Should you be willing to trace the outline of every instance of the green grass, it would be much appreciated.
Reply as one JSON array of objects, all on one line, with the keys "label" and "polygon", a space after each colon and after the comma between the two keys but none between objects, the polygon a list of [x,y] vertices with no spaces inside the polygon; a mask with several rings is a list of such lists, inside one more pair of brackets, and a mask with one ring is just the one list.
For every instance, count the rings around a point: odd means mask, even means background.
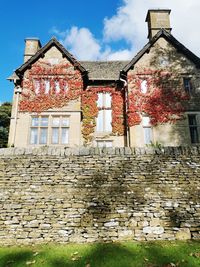
[{"label": "green grass", "polygon": [[161,242],[133,242],[104,244],[86,244],[78,245],[74,244],[64,245],[44,245],[28,247],[4,247],[0,248],[0,267],[20,267],[24,266],[43,267],[159,267],[163,266],[168,267],[172,266],[185,267],[200,267],[200,241],[180,242]]}]

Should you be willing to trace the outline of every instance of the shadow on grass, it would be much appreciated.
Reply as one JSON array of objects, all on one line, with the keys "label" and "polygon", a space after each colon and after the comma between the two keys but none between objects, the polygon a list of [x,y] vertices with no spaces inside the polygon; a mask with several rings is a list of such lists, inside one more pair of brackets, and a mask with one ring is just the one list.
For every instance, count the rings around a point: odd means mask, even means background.
[{"label": "shadow on grass", "polygon": [[[43,267],[173,267],[196,267],[200,266],[200,241],[193,241],[191,242],[145,242],[139,243],[137,242],[113,243],[81,244],[83,245],[70,244],[62,246],[44,246],[40,247],[23,249],[18,248],[16,249],[12,248],[0,249],[0,267],[22,267],[26,266]],[[34,257],[36,249],[38,251],[38,255]]]},{"label": "shadow on grass", "polygon": [[137,259],[137,253],[134,249],[131,251],[121,244],[93,244],[90,250],[82,256],[81,257],[81,253],[73,258],[73,257],[68,261],[62,257],[49,261],[49,266],[54,267],[60,267],[58,266],[67,267],[113,267],[125,267],[144,266],[142,265],[136,265]]},{"label": "shadow on grass", "polygon": [[200,259],[194,257],[190,254],[200,250],[200,242],[184,243],[183,244],[177,243],[165,244],[165,242],[158,242],[156,243],[144,243],[136,244],[138,243],[104,244],[97,244],[92,246],[90,250],[81,258],[81,252],[76,260],[69,259],[63,258],[58,258],[54,260],[49,261],[49,266],[54,267],[60,267],[58,266],[67,267],[167,267],[171,266],[182,267],[196,267],[200,266]]},{"label": "shadow on grass", "polygon": [[172,266],[177,267],[196,267],[200,266],[200,258],[195,257],[193,256],[195,251],[200,251],[200,241],[193,241],[191,242],[185,242],[181,244],[176,242],[172,242],[170,247],[168,243],[167,247],[165,242],[159,243],[160,242],[152,244],[154,243],[147,244],[147,246],[145,246],[145,250],[146,258],[154,265],[150,265],[150,266],[155,267],[168,267]]},{"label": "shadow on grass", "polygon": [[26,262],[29,260],[32,255],[32,252],[30,251],[24,251],[18,250],[20,251],[11,252],[13,251],[6,253],[3,257],[1,254],[3,253],[0,253],[0,267],[9,267],[22,266],[26,266]]}]

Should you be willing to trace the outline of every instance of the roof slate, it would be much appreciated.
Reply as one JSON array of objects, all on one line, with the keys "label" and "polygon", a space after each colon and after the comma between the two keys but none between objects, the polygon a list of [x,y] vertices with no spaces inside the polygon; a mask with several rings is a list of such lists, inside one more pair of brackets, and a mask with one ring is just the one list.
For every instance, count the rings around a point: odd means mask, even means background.
[{"label": "roof slate", "polygon": [[80,61],[81,64],[86,70],[88,72],[89,80],[119,80],[120,71],[131,61]]}]

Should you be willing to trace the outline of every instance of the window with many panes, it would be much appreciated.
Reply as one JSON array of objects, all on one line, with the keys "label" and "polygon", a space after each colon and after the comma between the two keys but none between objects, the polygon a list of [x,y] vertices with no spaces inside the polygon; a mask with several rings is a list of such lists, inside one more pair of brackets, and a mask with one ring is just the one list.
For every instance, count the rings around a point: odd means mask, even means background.
[{"label": "window with many panes", "polygon": [[32,117],[31,125],[30,140],[30,144],[47,144],[48,133],[49,117],[45,116],[41,116],[39,117]]},{"label": "window with many panes", "polygon": [[67,117],[58,116],[56,117],[52,117],[52,121],[51,130],[52,131],[51,136],[51,143],[54,144],[68,144],[69,140],[69,118]]},{"label": "window with many panes", "polygon": [[33,117],[32,117],[31,121],[30,138],[30,144],[33,145],[45,145],[49,144],[56,145],[65,145],[69,143],[69,117],[65,116],[37,116]]},{"label": "window with many panes", "polygon": [[199,143],[199,140],[198,127],[199,129],[198,124],[197,115],[195,114],[189,114],[188,117],[189,126],[191,141],[192,144],[197,143]]},{"label": "window with many panes", "polygon": [[97,118],[97,123],[96,128],[97,132],[112,132],[112,111],[111,107],[112,97],[110,93],[106,93],[102,92],[100,93],[98,93],[98,97],[97,104],[99,110]]}]

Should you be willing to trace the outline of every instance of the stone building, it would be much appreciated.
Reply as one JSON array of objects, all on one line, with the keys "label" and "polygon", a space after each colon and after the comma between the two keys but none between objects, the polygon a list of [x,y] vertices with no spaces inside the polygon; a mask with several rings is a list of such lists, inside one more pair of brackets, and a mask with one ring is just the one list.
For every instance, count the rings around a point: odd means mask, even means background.
[{"label": "stone building", "polygon": [[42,146],[46,145],[72,147],[85,145],[103,147],[144,146],[150,144],[160,144],[164,146],[175,146],[199,143],[200,129],[200,59],[182,44],[171,34],[170,17],[170,9],[149,10],[146,19],[148,26],[148,42],[131,61],[110,61],[106,62],[96,61],[77,61],[54,37],[43,47],[37,38],[26,38],[25,46],[24,64],[17,69],[8,79],[14,82],[15,85],[9,138],[9,145],[17,147]]}]

